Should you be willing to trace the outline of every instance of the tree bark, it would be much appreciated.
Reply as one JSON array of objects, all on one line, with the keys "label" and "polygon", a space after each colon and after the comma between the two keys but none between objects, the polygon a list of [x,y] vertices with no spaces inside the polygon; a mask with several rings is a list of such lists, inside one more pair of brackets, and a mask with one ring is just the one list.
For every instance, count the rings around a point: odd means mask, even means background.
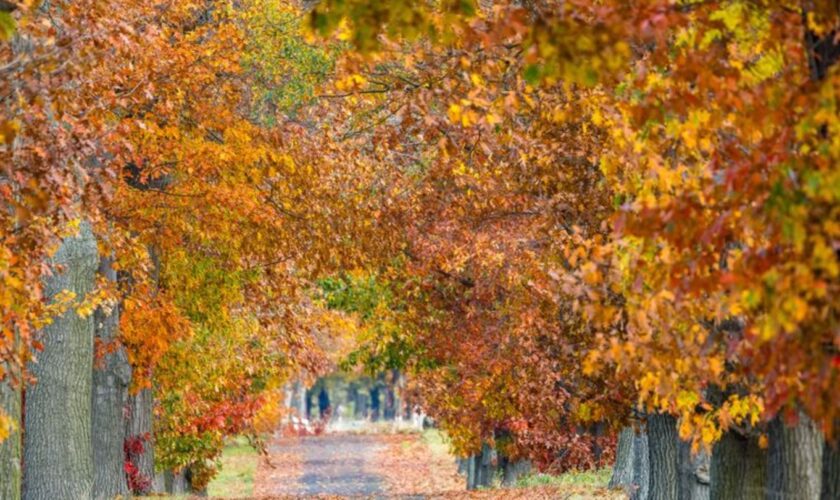
[{"label": "tree bark", "polygon": [[164,473],[165,481],[165,491],[170,494],[177,495],[183,495],[188,494],[192,491],[187,478],[187,469],[185,468],[177,472],[168,470]]},{"label": "tree bark", "polygon": [[[153,417],[154,399],[153,389],[146,388],[133,395],[129,393],[127,405],[126,440],[133,440],[140,439],[144,445],[141,453],[133,453],[128,457],[135,466],[142,483],[148,484],[147,491],[135,492],[136,493],[161,493],[165,491],[164,479],[162,474],[155,474]],[[150,246],[148,250],[152,263],[152,274],[151,279],[155,286],[159,287],[161,270],[160,253],[154,246]],[[161,182],[165,185],[168,181],[163,179]]]},{"label": "tree bark", "polygon": [[492,486],[496,471],[495,454],[495,450],[485,443],[478,454],[472,455],[468,458],[467,469],[467,490],[473,490],[480,488],[487,488]]},{"label": "tree bark", "polygon": [[692,454],[691,443],[681,440],[678,445],[679,457],[678,472],[679,470],[679,489],[678,498],[681,500],[707,500],[710,498],[709,461],[709,455],[702,450],[696,454]]},{"label": "tree bark", "polygon": [[509,487],[513,487],[520,478],[530,473],[532,466],[531,462],[527,460],[520,460],[512,461],[508,459],[504,459],[501,464],[502,472],[502,486]]},{"label": "tree bark", "polygon": [[649,499],[654,500],[672,500],[678,498],[678,444],[679,440],[676,427],[676,420],[673,416],[665,414],[653,414],[648,416],[647,426],[650,472],[650,482]]},{"label": "tree bark", "polygon": [[477,455],[471,455],[466,459],[467,463],[466,467],[467,471],[466,478],[466,489],[469,491],[477,489],[478,483],[477,477],[478,475],[478,466],[479,460]]},{"label": "tree bark", "polygon": [[489,488],[493,486],[497,470],[497,454],[494,448],[485,443],[482,447],[480,485]]},{"label": "tree bark", "polygon": [[[135,395],[128,395],[128,415],[126,427],[126,439],[141,439],[143,443],[143,452],[130,455],[131,462],[137,467],[139,475],[148,482],[150,486],[154,486],[155,480],[153,432],[153,394],[151,389],[143,389]],[[151,487],[149,489],[159,493],[158,488]],[[148,493],[153,491],[142,491],[134,493]]]},{"label": "tree bark", "polygon": [[824,442],[823,455],[822,485],[821,500],[835,500],[840,498],[840,439],[833,443],[826,441]]},{"label": "tree bark", "polygon": [[819,498],[821,493],[823,437],[820,431],[813,421],[804,414],[800,414],[798,423],[794,426],[787,426],[778,416],[771,421],[769,428],[770,445],[767,472],[767,485],[766,498],[784,500],[810,500]]},{"label": "tree bark", "polygon": [[626,489],[632,484],[633,478],[633,462],[634,456],[633,446],[635,439],[635,430],[630,426],[623,428],[619,435],[616,455],[616,459],[610,481],[608,485],[610,489]]},{"label": "tree bark", "polygon": [[[94,499],[110,499],[128,494],[128,490],[124,468],[124,443],[126,435],[126,425],[125,410],[128,398],[128,389],[131,379],[131,370],[125,350],[118,342],[119,318],[119,309],[116,305],[111,312],[101,307],[95,312],[95,337],[104,350],[103,357],[95,364],[93,374],[92,425],[92,438],[94,469]],[[99,272],[107,280],[116,282],[117,276],[110,258],[103,258],[100,263]]]},{"label": "tree bark", "polygon": [[711,490],[710,499],[715,500],[757,500],[763,498],[765,494],[764,484],[766,476],[766,454],[758,445],[757,440],[745,437],[733,431],[728,431],[714,447],[711,462]]},{"label": "tree bark", "polygon": [[0,499],[19,500],[21,496],[21,468],[22,436],[21,429],[23,424],[21,411],[22,407],[21,389],[22,385],[20,368],[15,359],[3,364],[6,371],[6,378],[0,382],[0,412],[6,415],[16,427],[10,431],[9,436],[0,443],[0,481]]},{"label": "tree bark", "polygon": [[[26,390],[23,495],[25,499],[74,499],[92,498],[93,472],[91,437],[91,413],[94,321],[92,316],[82,317],[72,307],[40,332],[43,350],[29,369],[38,382]],[[84,221],[77,236],[65,239],[50,263],[54,274],[45,280],[45,297],[51,301],[63,290],[73,291],[80,301],[93,289],[98,258],[96,242],[89,224]]]},{"label": "tree bark", "polygon": [[635,435],[633,445],[633,479],[628,492],[631,500],[647,500],[650,489],[650,469],[649,438],[645,429]]}]

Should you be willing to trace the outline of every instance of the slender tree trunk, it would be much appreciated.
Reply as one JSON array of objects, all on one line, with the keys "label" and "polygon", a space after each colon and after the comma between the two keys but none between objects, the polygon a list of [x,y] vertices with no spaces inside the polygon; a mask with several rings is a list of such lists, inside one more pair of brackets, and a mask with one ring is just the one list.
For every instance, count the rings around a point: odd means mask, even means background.
[{"label": "slender tree trunk", "polygon": [[478,480],[478,486],[487,488],[492,487],[496,473],[496,452],[492,447],[485,443],[482,447],[480,458]]},{"label": "slender tree trunk", "polygon": [[[94,321],[92,316],[82,317],[73,306],[41,331],[41,341],[44,348],[30,368],[38,382],[26,390],[23,498],[37,500],[86,499],[92,497],[93,473],[91,438],[91,413]],[[63,290],[73,291],[80,301],[92,290],[98,260],[96,243],[89,224],[84,222],[77,236],[65,239],[50,263],[55,275],[45,279],[45,297],[51,301]]]},{"label": "slender tree trunk", "polygon": [[614,489],[621,488],[626,489],[632,484],[633,478],[633,465],[634,453],[633,446],[635,439],[635,431],[630,425],[623,429],[619,435],[616,455],[616,459],[609,484],[609,488]]},{"label": "slender tree trunk", "polygon": [[458,457],[456,459],[456,463],[458,467],[458,473],[465,476],[468,472],[468,468],[469,458]]},{"label": "slender tree trunk", "polygon": [[[110,499],[128,494],[128,490],[124,468],[124,443],[126,435],[126,420],[125,411],[128,398],[128,389],[131,379],[131,370],[125,350],[118,342],[119,310],[116,306],[110,311],[100,307],[95,314],[95,337],[102,347],[104,354],[95,364],[93,374],[92,425],[92,438],[94,469],[94,499]],[[117,277],[110,258],[103,258],[100,263],[99,273],[108,280],[116,283]]]},{"label": "slender tree trunk", "polygon": [[18,500],[21,496],[21,483],[22,435],[21,430],[23,425],[22,418],[22,391],[21,370],[16,360],[12,359],[2,365],[6,371],[5,379],[0,382],[0,413],[5,414],[11,421],[15,427],[10,432],[6,439],[0,442],[0,499]]},{"label": "slender tree trunk", "polygon": [[733,431],[728,431],[714,447],[711,463],[711,500],[757,500],[765,497],[766,459],[766,454],[758,445],[757,440],[745,437]]},{"label": "slender tree trunk", "polygon": [[824,441],[821,433],[813,421],[804,414],[800,414],[799,421],[796,426],[787,426],[778,416],[771,421],[769,428],[770,447],[767,471],[767,485],[766,498],[782,500],[812,500],[820,497],[823,460],[822,455]]},{"label": "slender tree trunk", "polygon": [[477,489],[478,485],[478,465],[480,461],[477,455],[471,455],[466,459],[467,463],[466,467],[467,471],[466,478],[466,482],[467,490],[473,490]]},{"label": "slender tree trunk", "polygon": [[676,427],[676,420],[673,416],[665,414],[654,414],[647,417],[647,425],[648,443],[650,467],[650,482],[649,499],[654,500],[673,500],[678,498],[678,444],[679,440]]},{"label": "slender tree trunk", "polygon": [[824,441],[823,456],[822,485],[821,500],[835,500],[840,498],[840,440],[833,442]]}]

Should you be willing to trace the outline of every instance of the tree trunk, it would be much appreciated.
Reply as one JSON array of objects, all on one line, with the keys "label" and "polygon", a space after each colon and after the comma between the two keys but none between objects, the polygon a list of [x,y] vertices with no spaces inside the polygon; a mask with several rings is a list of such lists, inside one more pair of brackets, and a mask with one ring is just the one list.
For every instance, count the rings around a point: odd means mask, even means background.
[{"label": "tree trunk", "polygon": [[482,450],[479,456],[477,482],[477,486],[488,488],[493,486],[493,482],[496,474],[496,451],[486,443],[482,445]]},{"label": "tree trunk", "polygon": [[692,453],[690,442],[680,440],[678,445],[679,457],[678,472],[679,470],[679,485],[678,498],[681,500],[707,500],[710,498],[709,461],[708,455],[702,450],[696,454]]},{"label": "tree trunk", "polygon": [[478,482],[477,478],[478,474],[478,464],[480,461],[477,455],[470,455],[467,459],[467,471],[466,480],[467,490],[473,490],[477,489]]},{"label": "tree trunk", "polygon": [[676,427],[676,420],[673,416],[665,414],[655,414],[648,416],[647,426],[650,472],[650,482],[649,499],[654,500],[672,500],[678,498],[678,444],[679,440]]},{"label": "tree trunk", "polygon": [[512,461],[508,459],[503,460],[501,465],[502,471],[502,485],[506,487],[513,487],[520,478],[530,473],[532,466],[531,462],[527,460],[522,460]]},{"label": "tree trunk", "polygon": [[496,471],[495,460],[495,451],[488,445],[483,443],[481,451],[478,454],[472,455],[468,458],[467,469],[467,490],[473,490],[480,488],[492,487]]},{"label": "tree trunk", "polygon": [[456,457],[456,462],[458,469],[458,474],[463,475],[467,475],[468,471],[469,458]]},{"label": "tree trunk", "polygon": [[644,430],[635,435],[633,445],[633,479],[628,490],[630,498],[634,500],[647,500],[650,489],[650,468],[649,439],[646,430]]},{"label": "tree trunk", "polygon": [[[127,417],[125,429],[126,442],[142,443],[141,451],[128,453],[127,457],[136,468],[136,480],[133,487],[135,493],[161,493],[165,491],[164,479],[162,474],[155,474],[154,457],[154,443],[153,420],[154,394],[152,388],[146,388],[135,394],[129,394],[127,404]],[[151,282],[159,288],[161,271],[160,252],[153,246],[149,246],[148,250],[152,265]]]},{"label": "tree trunk", "polygon": [[187,477],[187,469],[185,468],[177,472],[173,471],[167,471],[164,473],[165,479],[165,491],[170,494],[177,495],[182,495],[189,494],[191,490]]},{"label": "tree trunk", "polygon": [[767,499],[792,500],[810,500],[819,498],[821,493],[823,437],[814,422],[804,414],[800,414],[798,423],[794,426],[787,426],[778,416],[771,421],[769,428],[770,447],[767,471],[767,490],[766,495]]},{"label": "tree trunk", "polygon": [[0,443],[0,499],[18,500],[21,496],[21,462],[22,416],[21,412],[22,396],[21,390],[22,382],[20,378],[21,372],[17,360],[13,359],[3,365],[6,371],[6,378],[0,382],[0,414],[5,414],[16,428],[11,429],[7,438]]},{"label": "tree trunk", "polygon": [[711,490],[710,499],[715,500],[757,500],[763,498],[765,494],[764,486],[766,475],[766,454],[758,445],[757,440],[745,437],[733,431],[728,431],[714,447],[711,462]]},{"label": "tree trunk", "polygon": [[[95,312],[95,336],[104,351],[102,358],[95,364],[93,374],[92,425],[92,439],[94,470],[94,499],[110,499],[128,494],[128,490],[124,468],[124,444],[126,433],[125,407],[128,399],[128,389],[131,379],[131,370],[125,350],[118,342],[119,310],[117,305],[110,312],[101,307]],[[108,280],[114,282],[117,278],[111,259],[103,258],[100,263],[99,273]]]},{"label": "tree trunk", "polygon": [[821,500],[835,500],[840,498],[840,439],[832,443],[824,441],[823,456],[822,485]]},{"label": "tree trunk", "polygon": [[[42,351],[29,368],[38,381],[26,391],[24,456],[23,499],[84,499],[92,497],[93,475],[91,436],[91,416],[94,320],[92,316],[81,317],[73,306],[41,331]],[[96,243],[89,224],[84,222],[77,236],[65,239],[50,263],[54,274],[45,279],[45,297],[51,301],[63,290],[75,292],[77,301],[83,300],[92,289],[98,260]]]},{"label": "tree trunk", "polygon": [[626,489],[632,484],[633,478],[633,462],[634,456],[633,446],[635,439],[635,430],[630,426],[623,428],[619,435],[615,461],[611,478],[608,485],[610,489]]},{"label": "tree trunk", "polygon": [[135,395],[129,395],[128,402],[128,415],[126,427],[126,439],[142,441],[142,451],[138,453],[131,453],[129,458],[136,468],[141,483],[146,485],[145,491],[134,491],[138,493],[163,492],[153,486],[155,482],[153,430],[153,394],[151,389],[143,389]]}]

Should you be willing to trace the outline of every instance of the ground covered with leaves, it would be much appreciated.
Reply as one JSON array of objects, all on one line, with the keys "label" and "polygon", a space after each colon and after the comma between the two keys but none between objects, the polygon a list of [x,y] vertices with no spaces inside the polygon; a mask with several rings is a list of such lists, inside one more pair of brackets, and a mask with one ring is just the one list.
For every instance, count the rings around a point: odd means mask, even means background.
[{"label": "ground covered with leaves", "polygon": [[566,475],[551,481],[523,481],[523,487],[465,492],[465,480],[457,471],[457,465],[441,435],[433,430],[422,433],[344,433],[316,436],[275,438],[268,447],[269,456],[259,464],[254,482],[254,497],[275,499],[298,498],[438,498],[455,499],[464,498],[489,499],[624,498],[622,495],[586,481],[577,481],[574,475]]}]

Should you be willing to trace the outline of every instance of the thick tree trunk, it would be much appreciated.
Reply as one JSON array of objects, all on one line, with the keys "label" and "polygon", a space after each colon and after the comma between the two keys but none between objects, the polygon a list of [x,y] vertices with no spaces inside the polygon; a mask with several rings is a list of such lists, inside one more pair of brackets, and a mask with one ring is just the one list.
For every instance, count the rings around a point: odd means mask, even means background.
[{"label": "thick tree trunk", "polygon": [[0,382],[0,411],[8,417],[16,427],[10,431],[9,436],[0,443],[0,499],[18,500],[21,496],[21,482],[22,436],[21,429],[23,425],[21,410],[21,392],[20,369],[16,362],[13,360],[2,365],[6,372],[6,378]]},{"label": "thick tree trunk", "polygon": [[[131,379],[131,370],[125,350],[118,342],[119,310],[116,305],[111,311],[99,307],[95,314],[95,337],[103,348],[104,354],[95,364],[93,373],[92,428],[92,440],[94,467],[94,499],[110,499],[128,494],[128,490],[124,468],[124,444],[126,433],[125,407],[128,399],[128,389]],[[110,259],[104,258],[100,263],[99,273],[109,281],[115,282],[117,278]]]},{"label": "thick tree trunk", "polygon": [[635,431],[630,425],[623,429],[619,435],[615,461],[611,478],[609,484],[609,488],[614,489],[622,488],[627,489],[632,484],[633,478],[633,465],[634,453],[633,446],[635,439]]},{"label": "thick tree trunk", "polygon": [[630,498],[634,500],[646,500],[649,498],[650,484],[650,464],[649,439],[646,430],[635,435],[633,445],[633,479],[628,491]]},{"label": "thick tree trunk", "polygon": [[823,451],[822,489],[821,496],[821,500],[835,500],[840,498],[840,439],[832,443],[825,441]]},{"label": "thick tree trunk", "polygon": [[678,498],[678,446],[679,440],[676,427],[676,420],[673,416],[665,414],[655,414],[648,416],[647,426],[650,472],[650,482],[649,499],[654,500],[673,500]]},{"label": "thick tree trunk", "polygon": [[522,477],[530,473],[532,466],[531,462],[527,460],[522,460],[512,461],[508,459],[504,459],[501,464],[502,472],[502,486],[509,487],[515,486],[517,481]]},{"label": "thick tree trunk", "polygon": [[707,500],[710,498],[709,461],[708,455],[702,451],[696,454],[691,453],[691,442],[680,441],[678,446],[679,450],[679,462],[678,466],[679,476],[679,485],[678,498],[681,500]]},{"label": "thick tree trunk", "polygon": [[153,487],[155,482],[153,430],[153,394],[151,389],[143,389],[135,395],[129,395],[128,402],[128,415],[126,427],[126,440],[141,440],[143,445],[143,451],[139,453],[132,453],[129,458],[136,467],[142,483],[148,483],[148,491],[140,491],[134,493],[148,493],[154,490],[158,493],[160,488]]},{"label": "thick tree trunk", "polygon": [[765,497],[766,461],[766,453],[758,445],[757,440],[745,437],[733,431],[728,431],[714,447],[711,462],[711,500],[757,500]]},{"label": "thick tree trunk", "polygon": [[814,422],[804,414],[800,414],[799,421],[796,426],[788,426],[778,417],[774,418],[769,427],[770,448],[767,470],[767,485],[766,498],[782,500],[810,500],[819,498],[821,493],[823,437]]},{"label": "thick tree trunk", "polygon": [[[26,391],[23,499],[84,499],[92,497],[93,473],[91,438],[91,413],[94,321],[92,316],[82,317],[73,306],[41,332],[41,341],[44,348],[30,368],[37,382]],[[83,300],[94,285],[94,277],[98,261],[96,242],[89,224],[83,223],[77,236],[65,240],[50,262],[55,275],[45,279],[45,296],[51,301],[63,290],[74,291],[78,300]]]}]

